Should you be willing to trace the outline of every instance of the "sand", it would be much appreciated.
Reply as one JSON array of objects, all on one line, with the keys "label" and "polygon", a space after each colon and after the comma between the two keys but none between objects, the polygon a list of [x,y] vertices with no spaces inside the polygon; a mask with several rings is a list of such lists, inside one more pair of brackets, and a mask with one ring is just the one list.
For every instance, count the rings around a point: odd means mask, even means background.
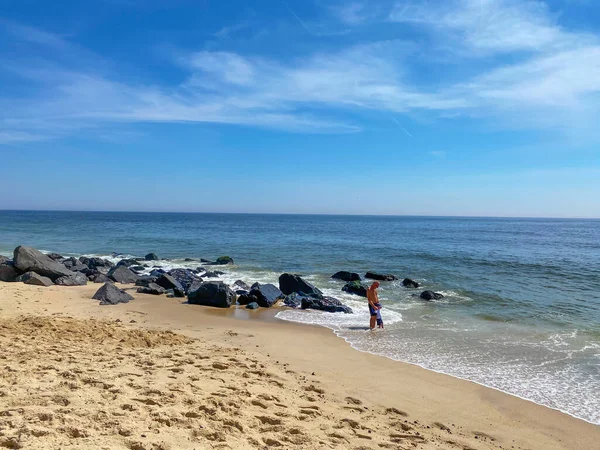
[{"label": "sand", "polygon": [[332,448],[347,449],[600,449],[600,428],[564,414],[472,383],[357,351],[326,329],[283,322],[274,318],[274,311],[219,310],[183,304],[179,300],[138,294],[128,305],[100,306],[90,298],[99,286],[42,288],[15,283],[0,283],[0,448],[159,449],[253,449],[257,448],[312,449]]}]

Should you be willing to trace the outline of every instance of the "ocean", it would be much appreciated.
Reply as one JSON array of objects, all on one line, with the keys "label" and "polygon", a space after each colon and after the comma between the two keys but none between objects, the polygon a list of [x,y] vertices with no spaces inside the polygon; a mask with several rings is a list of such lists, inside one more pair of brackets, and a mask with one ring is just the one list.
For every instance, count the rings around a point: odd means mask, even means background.
[{"label": "ocean", "polygon": [[[351,315],[284,309],[277,316],[284,320],[322,325],[331,329],[358,350],[373,353],[479,383],[561,411],[600,425],[600,220],[287,215],[0,211],[0,254],[9,255],[18,244],[69,255],[110,255],[114,252],[137,257],[155,251],[167,267],[196,267],[198,263],[184,261],[184,257],[214,259],[225,254],[233,257],[236,265],[224,267],[223,281],[276,282],[282,272],[297,273],[355,310]],[[368,311],[365,299],[341,292],[342,283],[329,277],[340,269],[356,272],[376,271],[414,279],[424,285],[417,290],[404,288],[400,281],[381,282],[380,294],[385,330],[373,332],[367,331]],[[444,299],[428,303],[412,295],[426,288],[444,294]]]}]

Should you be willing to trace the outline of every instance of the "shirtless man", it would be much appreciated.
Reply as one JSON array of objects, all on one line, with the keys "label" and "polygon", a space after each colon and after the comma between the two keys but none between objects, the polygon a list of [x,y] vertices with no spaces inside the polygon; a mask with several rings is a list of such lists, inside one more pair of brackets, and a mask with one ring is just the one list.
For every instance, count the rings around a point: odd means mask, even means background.
[{"label": "shirtless man", "polygon": [[377,312],[380,308],[377,290],[380,284],[377,280],[367,289],[367,295],[370,317],[370,329],[373,330],[375,329],[377,318]]}]

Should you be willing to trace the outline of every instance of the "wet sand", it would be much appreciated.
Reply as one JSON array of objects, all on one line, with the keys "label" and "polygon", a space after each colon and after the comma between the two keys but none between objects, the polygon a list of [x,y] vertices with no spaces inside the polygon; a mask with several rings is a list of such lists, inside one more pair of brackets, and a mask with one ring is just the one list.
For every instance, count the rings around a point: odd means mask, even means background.
[{"label": "wet sand", "polygon": [[274,310],[219,310],[184,304],[178,299],[132,294],[137,298],[126,305],[100,306],[90,298],[100,285],[43,288],[15,283],[0,284],[0,448],[64,448],[195,449],[213,448],[382,449],[598,449],[600,428],[564,414],[479,385],[355,350],[327,329],[279,321]]}]

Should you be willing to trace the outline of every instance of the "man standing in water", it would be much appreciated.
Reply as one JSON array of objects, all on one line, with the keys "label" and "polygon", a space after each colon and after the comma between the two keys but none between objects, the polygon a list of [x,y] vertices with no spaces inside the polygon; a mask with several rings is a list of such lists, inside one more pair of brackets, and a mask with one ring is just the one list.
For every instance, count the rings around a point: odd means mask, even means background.
[{"label": "man standing in water", "polygon": [[377,280],[367,289],[367,295],[370,317],[370,329],[373,330],[375,329],[377,318],[377,314],[380,307],[377,290],[380,284]]}]

